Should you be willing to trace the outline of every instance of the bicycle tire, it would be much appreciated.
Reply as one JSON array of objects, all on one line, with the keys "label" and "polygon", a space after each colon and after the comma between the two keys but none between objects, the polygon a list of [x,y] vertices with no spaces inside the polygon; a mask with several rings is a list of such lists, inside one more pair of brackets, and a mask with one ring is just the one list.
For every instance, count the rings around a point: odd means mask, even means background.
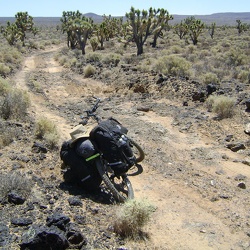
[{"label": "bicycle tire", "polygon": [[108,172],[106,172],[102,162],[101,159],[97,159],[96,161],[96,165],[99,173],[103,181],[107,187],[113,195],[115,199],[119,202],[124,202],[129,199],[133,199],[134,197],[134,193],[132,185],[130,181],[126,175],[121,176],[122,180],[122,184],[127,188],[127,192],[125,189],[119,191],[117,187],[115,186],[119,185],[114,182],[116,181],[114,181],[116,177],[115,176],[113,182],[112,179],[109,175]]},{"label": "bicycle tire", "polygon": [[134,139],[128,138],[130,141],[133,147],[134,146],[138,151],[139,154],[140,155],[136,156],[136,163],[138,163],[144,160],[145,156],[145,154],[143,150],[140,145],[133,140]]}]

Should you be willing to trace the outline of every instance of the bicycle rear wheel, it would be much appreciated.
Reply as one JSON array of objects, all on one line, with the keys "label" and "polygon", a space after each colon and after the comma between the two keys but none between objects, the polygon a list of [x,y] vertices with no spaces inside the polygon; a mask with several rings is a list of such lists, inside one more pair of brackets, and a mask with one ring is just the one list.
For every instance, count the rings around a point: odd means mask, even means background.
[{"label": "bicycle rear wheel", "polygon": [[128,138],[132,145],[133,154],[135,155],[136,159],[136,163],[138,163],[144,160],[145,156],[145,154],[143,150],[140,145],[133,140],[134,139]]}]

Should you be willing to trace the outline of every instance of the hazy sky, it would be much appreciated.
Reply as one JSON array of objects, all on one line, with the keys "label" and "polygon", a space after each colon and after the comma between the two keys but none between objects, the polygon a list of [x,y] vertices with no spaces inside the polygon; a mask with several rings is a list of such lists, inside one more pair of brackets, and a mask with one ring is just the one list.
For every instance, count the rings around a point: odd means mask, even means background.
[{"label": "hazy sky", "polygon": [[250,12],[250,0],[156,0],[152,1],[146,0],[135,0],[133,1],[127,0],[58,0],[0,0],[0,17],[14,17],[17,12],[23,11],[27,11],[30,16],[37,17],[61,17],[63,11],[74,11],[78,10],[83,14],[91,12],[101,15],[124,16],[126,12],[129,12],[131,6],[141,10],[144,9],[148,10],[149,7],[158,8],[163,8],[168,10],[170,14],[181,14],[194,15],[199,14],[203,15],[224,12]]}]

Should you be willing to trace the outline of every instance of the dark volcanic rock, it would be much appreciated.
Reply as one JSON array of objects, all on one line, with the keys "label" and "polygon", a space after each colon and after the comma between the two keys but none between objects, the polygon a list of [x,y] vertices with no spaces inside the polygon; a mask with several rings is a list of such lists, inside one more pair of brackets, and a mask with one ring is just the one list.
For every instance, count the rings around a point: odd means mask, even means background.
[{"label": "dark volcanic rock", "polygon": [[70,197],[68,200],[69,204],[72,206],[82,206],[83,204],[80,198],[75,196],[76,197]]},{"label": "dark volcanic rock", "polygon": [[8,202],[13,203],[16,205],[19,205],[24,203],[26,199],[19,194],[15,191],[11,191],[8,195]]},{"label": "dark volcanic rock", "polygon": [[52,226],[51,227],[43,226],[33,226],[27,231],[23,234],[22,239],[20,246],[20,250],[43,250],[47,249],[54,250],[63,250],[68,248],[69,247],[69,243],[64,234],[61,230],[56,227]]},{"label": "dark volcanic rock", "polygon": [[86,237],[85,237],[77,226],[76,224],[70,223],[67,228],[66,232],[66,236],[71,246],[71,248],[73,247],[75,249],[81,249],[82,246],[87,244],[87,240]]},{"label": "dark volcanic rock", "polygon": [[14,218],[11,220],[11,224],[15,225],[16,226],[25,226],[29,225],[33,223],[32,220],[33,219],[28,218],[24,218],[20,217],[22,218]]},{"label": "dark volcanic rock", "polygon": [[3,246],[7,245],[8,238],[10,237],[9,230],[9,229],[6,225],[2,224],[0,224],[0,247],[5,247]]},{"label": "dark volcanic rock", "polygon": [[56,214],[53,214],[47,218],[46,223],[47,221],[46,225],[50,227],[51,226],[53,225],[64,231],[66,230],[66,225],[70,222],[70,218],[69,217],[59,213],[54,213]]}]

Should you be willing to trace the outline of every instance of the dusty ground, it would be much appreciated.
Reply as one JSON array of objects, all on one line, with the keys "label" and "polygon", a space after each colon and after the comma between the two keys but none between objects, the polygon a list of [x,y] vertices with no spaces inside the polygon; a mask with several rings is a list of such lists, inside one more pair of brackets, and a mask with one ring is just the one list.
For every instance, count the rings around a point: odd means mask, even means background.
[{"label": "dusty ground", "polygon": [[[146,157],[142,164],[144,170],[142,174],[130,177],[134,190],[136,198],[147,198],[156,208],[150,223],[144,230],[149,233],[149,240],[137,242],[132,241],[124,242],[124,246],[129,249],[250,249],[250,166],[249,149],[233,152],[227,148],[226,136],[233,135],[231,142],[242,142],[247,145],[250,136],[244,133],[244,128],[249,118],[249,114],[245,112],[243,107],[239,108],[235,118],[219,121],[213,118],[213,114],[209,113],[201,103],[189,102],[188,106],[182,106],[182,100],[174,99],[170,100],[157,93],[151,97],[129,91],[124,95],[125,90],[116,92],[113,86],[93,79],[86,79],[82,76],[73,74],[66,69],[59,66],[53,57],[58,48],[54,47],[46,51],[36,53],[26,58],[22,70],[15,76],[13,80],[18,88],[25,89],[29,92],[32,103],[30,114],[35,117],[46,116],[57,124],[61,134],[61,141],[68,139],[71,128],[78,124],[81,110],[89,106],[89,96],[94,95],[100,97],[104,100],[99,112],[106,118],[111,115],[128,127],[130,136],[136,140],[145,150]],[[29,80],[35,76],[42,84],[42,92],[38,93],[28,87]],[[52,157],[56,162],[54,172],[61,181],[59,157]],[[101,209],[104,207],[110,211],[116,207],[112,204],[106,205],[97,202],[95,206]],[[101,222],[101,226],[107,226],[112,223],[107,215]],[[68,194],[61,191],[61,199],[66,199]],[[246,189],[238,187],[239,182],[244,182]],[[117,245],[108,245],[107,249],[117,249]],[[94,230],[98,231],[99,223],[93,224]],[[141,111],[140,107],[147,107],[149,112]],[[41,175],[47,176],[42,170]]]}]

